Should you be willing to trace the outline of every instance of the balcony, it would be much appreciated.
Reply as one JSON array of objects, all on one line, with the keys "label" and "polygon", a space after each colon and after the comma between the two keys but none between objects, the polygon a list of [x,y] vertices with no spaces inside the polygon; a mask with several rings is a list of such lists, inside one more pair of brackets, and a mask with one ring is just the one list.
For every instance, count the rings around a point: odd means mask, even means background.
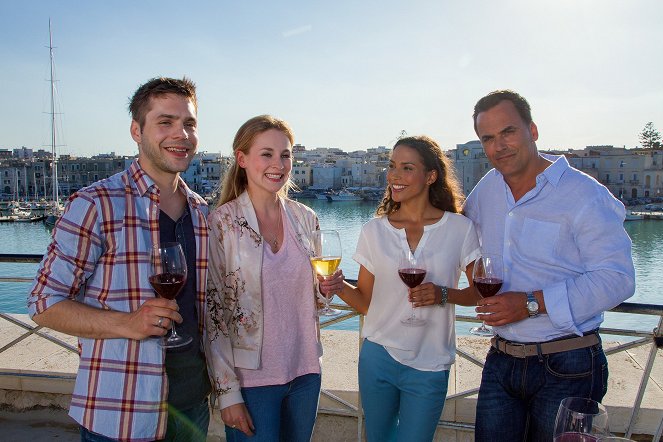
[{"label": "balcony", "polygon": [[[6,440],[40,440],[39,435],[50,428],[58,427],[71,436],[70,440],[79,440],[78,428],[66,415],[78,363],[76,339],[38,326],[25,315],[11,315],[0,312],[0,329],[5,339],[0,350],[0,402],[8,409],[0,410],[3,432],[18,428],[20,439],[15,438]],[[600,328],[603,335],[632,337],[627,343],[603,342],[609,360],[611,385],[604,401],[610,415],[610,431],[622,433],[637,440],[659,441],[663,428],[661,417],[663,398],[661,360],[657,350],[663,346],[663,305],[623,303],[612,310],[619,313],[658,316],[658,328],[651,330],[637,330]],[[314,442],[363,440],[363,415],[357,392],[357,362],[361,339],[358,331],[327,330],[330,325],[356,317],[359,313],[344,305],[334,304],[343,314],[322,323],[322,341],[325,348],[323,359],[323,382]],[[474,427],[474,411],[484,358],[489,346],[487,339],[460,336],[458,340],[457,361],[451,370],[447,397],[436,440],[471,440]],[[224,429],[218,413],[213,413],[208,440],[221,441]],[[0,262],[35,263],[41,259],[41,255],[0,255]],[[26,409],[35,402],[52,406],[47,413],[38,416]],[[476,317],[457,315],[457,321],[477,323]],[[0,277],[0,282],[20,282],[21,277]]]}]

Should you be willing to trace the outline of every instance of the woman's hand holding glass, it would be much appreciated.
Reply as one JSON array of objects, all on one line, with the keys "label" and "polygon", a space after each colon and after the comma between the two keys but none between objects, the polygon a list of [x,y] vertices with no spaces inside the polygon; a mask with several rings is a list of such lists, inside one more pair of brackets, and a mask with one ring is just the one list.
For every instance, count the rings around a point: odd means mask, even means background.
[{"label": "woman's hand holding glass", "polygon": [[425,282],[409,290],[409,300],[415,308],[420,307],[436,305],[440,304],[442,295],[439,287],[431,282]]},{"label": "woman's hand holding glass", "polygon": [[342,292],[344,285],[345,278],[341,269],[338,269],[335,273],[330,276],[325,277],[318,274],[317,277],[319,284],[319,289],[323,296],[328,299],[333,295],[337,295]]},{"label": "woman's hand holding glass", "polygon": [[[309,240],[312,254],[310,258],[313,267],[316,273],[324,278],[328,278],[336,273],[342,258],[342,246],[338,232],[333,230],[316,230],[310,234]],[[324,306],[318,309],[318,316],[334,316],[342,312],[330,307],[331,298],[335,295],[334,291],[327,293],[323,292],[325,295],[323,301]]]}]

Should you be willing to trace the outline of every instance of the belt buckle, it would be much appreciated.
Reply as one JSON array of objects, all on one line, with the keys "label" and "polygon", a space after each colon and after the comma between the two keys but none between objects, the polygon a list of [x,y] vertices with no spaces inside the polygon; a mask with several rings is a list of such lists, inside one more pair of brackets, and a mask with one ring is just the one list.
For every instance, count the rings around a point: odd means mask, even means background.
[{"label": "belt buckle", "polygon": [[[511,347],[511,353],[513,353],[512,356],[520,358],[525,358],[527,357],[525,349],[527,345],[528,344],[518,343],[511,343],[507,344]],[[518,354],[519,351],[522,354]]]}]

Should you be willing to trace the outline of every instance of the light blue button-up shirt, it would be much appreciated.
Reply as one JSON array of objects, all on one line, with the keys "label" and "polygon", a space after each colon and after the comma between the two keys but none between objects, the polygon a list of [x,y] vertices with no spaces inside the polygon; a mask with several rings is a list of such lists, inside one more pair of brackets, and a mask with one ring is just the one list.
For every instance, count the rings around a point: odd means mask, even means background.
[{"label": "light blue button-up shirt", "polygon": [[603,312],[612,308],[633,295],[635,288],[635,273],[631,255],[631,241],[623,226],[625,211],[623,204],[613,197],[606,188],[589,176],[570,167],[565,157],[539,154],[554,163],[536,177],[536,186],[516,202],[501,173],[494,169],[486,174],[469,195],[465,204],[465,214],[475,222],[483,253],[502,254],[504,263],[504,283],[500,292],[542,290],[547,313],[495,328],[496,333],[508,340],[519,342],[541,342],[572,334],[581,334],[599,327],[603,319]]}]

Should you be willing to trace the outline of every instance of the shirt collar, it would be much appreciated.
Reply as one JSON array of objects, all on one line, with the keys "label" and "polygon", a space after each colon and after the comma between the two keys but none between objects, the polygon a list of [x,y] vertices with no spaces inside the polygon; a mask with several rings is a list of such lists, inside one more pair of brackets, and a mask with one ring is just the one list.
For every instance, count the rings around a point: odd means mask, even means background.
[{"label": "shirt collar", "polygon": [[570,167],[568,161],[564,155],[556,155],[546,154],[540,153],[539,155],[545,159],[552,161],[552,164],[547,167],[539,176],[544,176],[546,180],[554,186],[557,186],[563,175]]},{"label": "shirt collar", "polygon": [[[556,187],[566,170],[570,168],[568,161],[564,155],[555,155],[539,153],[540,156],[552,162],[553,163],[537,176],[537,183],[542,179],[544,179]],[[503,179],[502,175],[496,168],[492,168],[495,175]]]},{"label": "shirt collar", "polygon": [[[152,192],[159,193],[159,189],[154,182],[149,176],[141,167],[137,159],[134,159],[129,168],[129,174],[135,183],[140,195],[143,196],[153,188]],[[186,196],[191,207],[197,208],[198,206],[206,204],[202,197],[191,191],[182,178],[178,175],[178,189]]]}]

